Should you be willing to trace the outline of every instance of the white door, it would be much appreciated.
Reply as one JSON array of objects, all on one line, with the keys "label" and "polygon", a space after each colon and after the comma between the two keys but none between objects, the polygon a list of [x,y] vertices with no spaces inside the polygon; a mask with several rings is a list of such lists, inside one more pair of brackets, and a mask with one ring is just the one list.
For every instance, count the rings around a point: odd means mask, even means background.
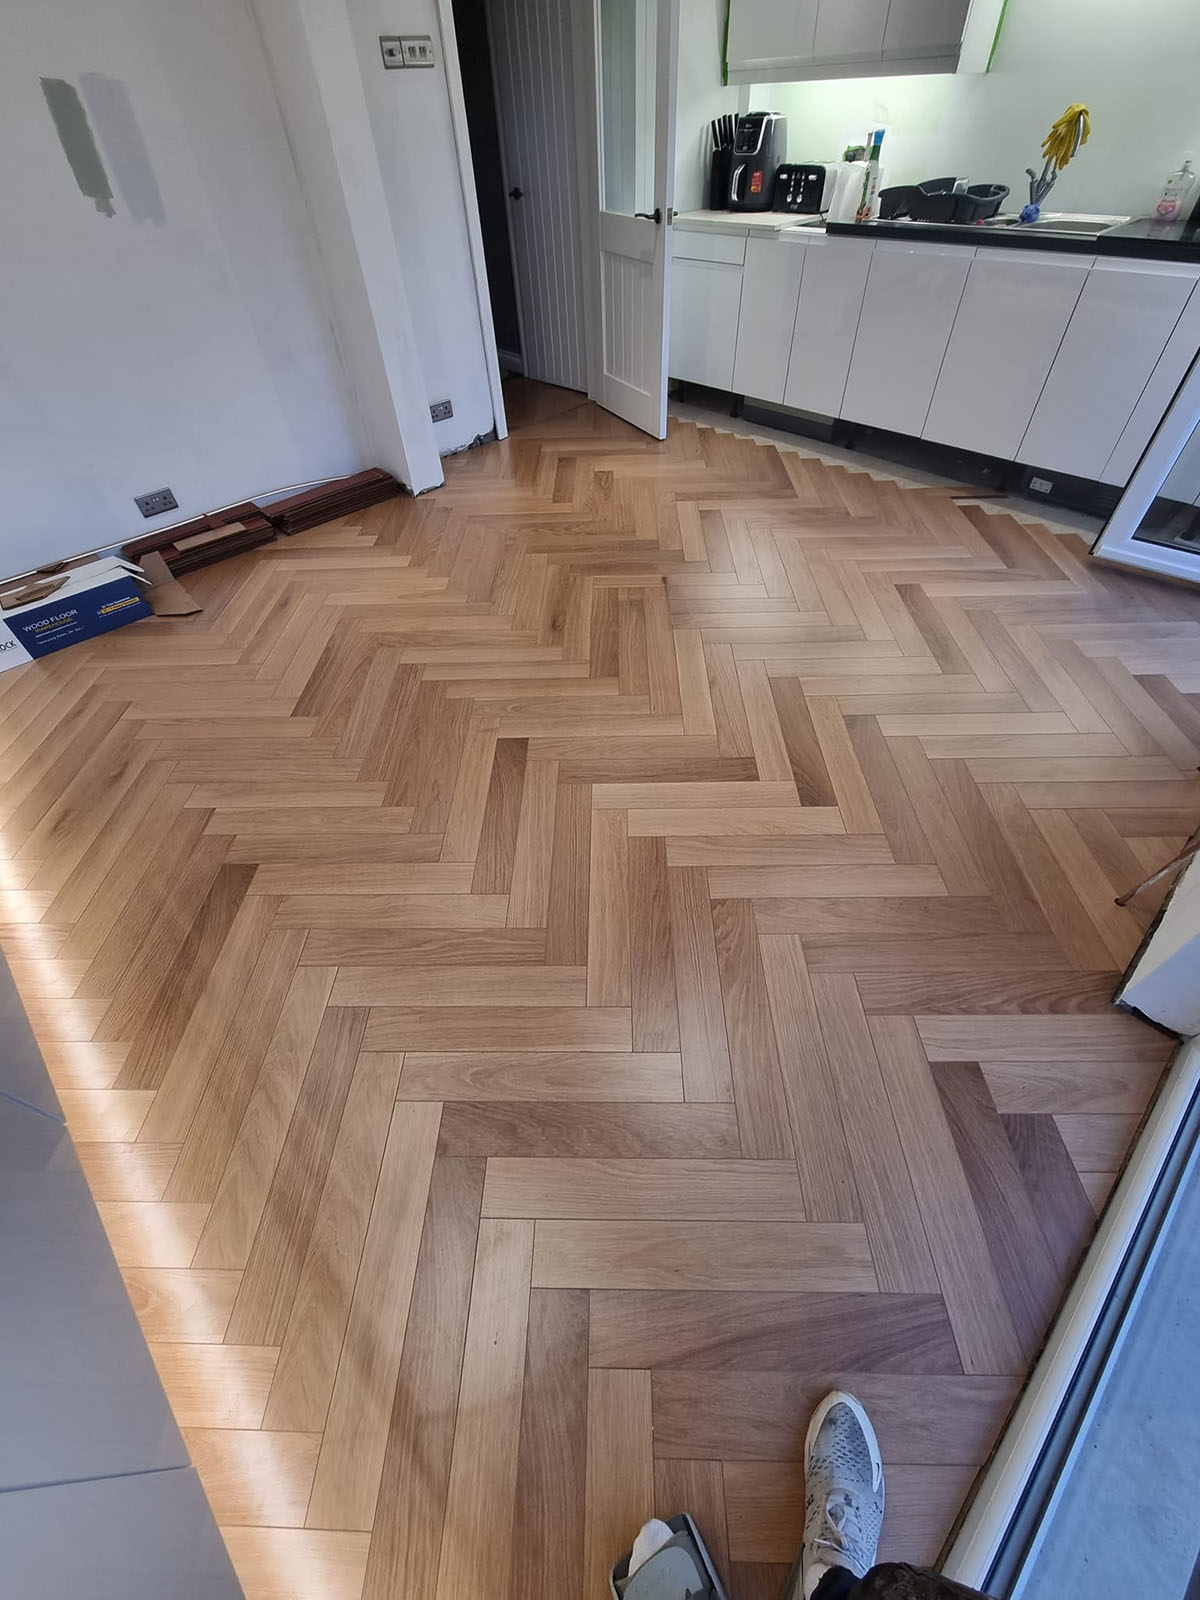
[{"label": "white door", "polygon": [[675,103],[680,0],[591,0],[595,46],[595,89],[594,238],[599,267],[590,309],[595,322],[589,392],[595,401],[657,438],[665,438],[671,205],[673,200]]},{"label": "white door", "polygon": [[523,369],[526,377],[578,390],[588,389],[584,303],[585,262],[581,234],[573,23],[575,8],[558,0],[486,0],[521,328]]}]

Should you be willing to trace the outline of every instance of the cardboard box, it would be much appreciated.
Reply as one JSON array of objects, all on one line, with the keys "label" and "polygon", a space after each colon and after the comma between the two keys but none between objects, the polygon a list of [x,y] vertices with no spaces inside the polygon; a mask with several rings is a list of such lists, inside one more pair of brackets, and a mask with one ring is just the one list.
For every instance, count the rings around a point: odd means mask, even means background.
[{"label": "cardboard box", "polygon": [[67,582],[49,597],[0,613],[0,672],[153,614],[141,589],[146,579],[137,566],[118,557],[104,557],[67,570]]}]

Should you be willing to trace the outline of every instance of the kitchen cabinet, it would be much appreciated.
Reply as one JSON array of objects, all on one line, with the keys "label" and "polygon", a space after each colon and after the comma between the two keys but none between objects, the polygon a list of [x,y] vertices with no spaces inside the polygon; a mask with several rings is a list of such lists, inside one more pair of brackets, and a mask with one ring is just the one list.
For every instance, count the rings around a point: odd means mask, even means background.
[{"label": "kitchen cabinet", "polygon": [[673,378],[725,390],[733,390],[733,369],[742,291],[742,271],[746,245],[746,236],[673,229],[670,289],[670,333],[668,371]]},{"label": "kitchen cabinet", "polygon": [[824,416],[839,417],[874,248],[873,242],[815,234],[805,239],[803,267],[783,399],[787,405]]},{"label": "kitchen cabinet", "polygon": [[968,12],[977,41],[970,52],[973,70],[986,61],[1003,0],[889,0],[796,0],[730,0],[727,60],[730,83],[762,83],[896,73],[955,71],[960,60]]},{"label": "kitchen cabinet", "polygon": [[1193,264],[1191,271],[1199,282],[1192,289],[1183,311],[1105,466],[1101,481],[1122,486],[1130,480],[1146,448],[1200,349],[1200,265]]},{"label": "kitchen cabinet", "polygon": [[1197,282],[1195,268],[1183,263],[1100,259],[1089,274],[1016,457],[1022,463],[1086,478],[1113,481],[1108,463]]},{"label": "kitchen cabinet", "polygon": [[882,43],[882,55],[888,59],[932,58],[939,55],[956,56],[961,42],[970,0],[889,0]]},{"label": "kitchen cabinet", "polygon": [[888,8],[877,0],[838,0],[837,4],[824,0],[818,11],[812,56],[816,62],[847,62],[859,60],[878,60],[882,57]]},{"label": "kitchen cabinet", "polygon": [[922,435],[940,443],[1009,459],[1016,455],[1093,262],[1093,257],[1044,252],[980,250],[971,264]]},{"label": "kitchen cabinet", "polygon": [[806,252],[805,242],[795,236],[768,238],[751,238],[747,241],[732,385],[734,392],[758,399],[783,402],[792,336]]},{"label": "kitchen cabinet", "polygon": [[731,81],[752,81],[756,72],[768,73],[785,70],[789,62],[802,69],[812,63],[818,10],[817,0],[731,0],[727,52]]},{"label": "kitchen cabinet", "polygon": [[919,437],[923,429],[975,250],[971,247],[888,240],[875,241],[841,412],[849,420]]}]

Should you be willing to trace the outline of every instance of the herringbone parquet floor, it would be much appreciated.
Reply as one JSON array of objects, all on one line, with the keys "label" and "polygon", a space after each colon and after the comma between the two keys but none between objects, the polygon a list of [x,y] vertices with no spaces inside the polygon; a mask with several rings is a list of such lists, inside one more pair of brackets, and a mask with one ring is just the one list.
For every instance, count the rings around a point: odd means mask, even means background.
[{"label": "herringbone parquet floor", "polygon": [[857,1390],[875,1414],[890,1474],[887,1552],[932,1559],[1003,1420],[1167,1057],[1168,1041],[1107,1003],[1154,907],[1112,900],[1167,856],[1200,812],[1200,600],[1083,563],[1081,543],[953,499],[681,422],[661,446],[566,393],[513,386],[514,436],[449,464],[447,487],[278,544],[189,578],[206,609],[192,620],[153,620],[0,678],[4,877],[2,935],[163,1380],[251,1600],[601,1599],[606,1569],[653,1507],[695,1513],[738,1600],[773,1597],[798,1543],[802,1430],[809,1406],[833,1380]]}]

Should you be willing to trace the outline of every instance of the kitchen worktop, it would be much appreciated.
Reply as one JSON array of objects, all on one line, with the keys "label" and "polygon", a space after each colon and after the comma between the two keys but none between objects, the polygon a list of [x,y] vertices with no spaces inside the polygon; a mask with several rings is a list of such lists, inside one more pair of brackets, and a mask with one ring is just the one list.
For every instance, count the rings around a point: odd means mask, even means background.
[{"label": "kitchen worktop", "polygon": [[952,243],[989,248],[1030,250],[1095,257],[1133,258],[1200,263],[1200,232],[1190,232],[1182,225],[1153,224],[1147,219],[1137,219],[1094,236],[1083,234],[1062,234],[1011,227],[927,223],[905,220],[820,224],[799,214],[776,212],[736,213],[727,211],[701,210],[677,214],[673,221],[677,228],[755,236],[827,232],[830,236],[901,239],[913,242]]},{"label": "kitchen worktop", "polygon": [[901,220],[860,223],[827,223],[826,230],[830,236],[902,239],[911,242],[954,243],[987,248],[1031,250],[1099,257],[1121,257],[1183,262],[1200,262],[1200,236],[1187,236],[1183,228],[1150,224],[1149,219],[1137,219],[1095,235],[1065,234],[1014,227],[992,227],[976,224],[941,224]]},{"label": "kitchen worktop", "polygon": [[814,230],[803,215],[775,211],[757,212],[733,212],[726,210],[702,209],[688,212],[677,213],[673,219],[673,226],[684,229],[741,234],[777,234],[803,227],[807,233]]}]

